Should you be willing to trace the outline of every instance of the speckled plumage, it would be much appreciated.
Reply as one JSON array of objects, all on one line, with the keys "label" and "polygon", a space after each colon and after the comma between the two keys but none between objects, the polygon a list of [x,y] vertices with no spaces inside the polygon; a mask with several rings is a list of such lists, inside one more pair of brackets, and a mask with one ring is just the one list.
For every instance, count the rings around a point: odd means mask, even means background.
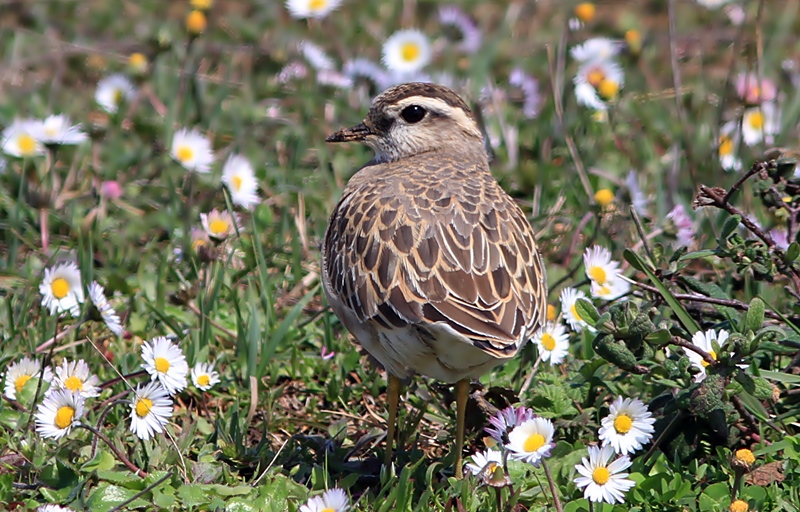
[{"label": "speckled plumage", "polygon": [[[481,135],[466,104],[451,89],[431,84],[404,84],[385,91],[374,102],[363,124],[328,137],[330,141],[360,140],[373,147],[378,155],[351,178],[331,217],[323,244],[323,284],[331,307],[360,344],[392,374],[403,379],[419,373],[448,383],[479,376],[499,363],[514,356],[544,320],[546,309],[545,273],[532,230],[523,213],[491,175]],[[417,123],[406,123],[399,113],[408,105],[423,105],[427,116]]]}]

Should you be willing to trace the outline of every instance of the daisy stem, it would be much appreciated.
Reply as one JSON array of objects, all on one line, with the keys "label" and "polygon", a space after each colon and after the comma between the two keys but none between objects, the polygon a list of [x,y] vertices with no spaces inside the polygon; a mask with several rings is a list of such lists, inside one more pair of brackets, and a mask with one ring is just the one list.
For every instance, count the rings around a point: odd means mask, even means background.
[{"label": "daisy stem", "polygon": [[542,360],[541,354],[539,354],[534,364],[530,374],[528,376],[520,389],[518,395],[521,396],[528,390],[531,384],[533,379],[537,372],[540,364]]},{"label": "daisy stem", "polygon": [[[97,430],[101,427],[105,418],[112,408],[116,405],[123,403],[127,403],[127,400],[118,400],[119,396],[116,397],[111,397],[115,399],[115,400],[107,405],[101,412],[98,417],[97,422]],[[92,441],[90,455],[90,459],[94,458],[96,454],[98,436],[95,436]],[[126,392],[123,394],[127,394],[127,390]]]},{"label": "daisy stem", "polygon": [[559,498],[555,483],[552,477],[549,469],[544,458],[542,458],[541,462],[553,497],[555,508],[558,512],[563,512],[563,508]]},{"label": "daisy stem", "polygon": [[35,351],[37,352],[41,352],[55,344],[55,342],[59,341],[63,338],[70,332],[81,326],[85,321],[81,320],[76,323],[66,327],[65,329],[48,340],[38,346]]},{"label": "daisy stem", "polygon": [[[50,350],[42,362],[39,373],[36,391],[32,402],[32,406],[25,426],[26,430],[33,420],[34,413],[36,410],[36,406],[41,390],[47,364],[51,361],[55,343],[50,346]],[[54,337],[58,330],[58,317],[56,314],[54,330]]]},{"label": "daisy stem", "polygon": [[103,434],[97,429],[87,424],[79,423],[75,427],[87,429],[106,443],[118,459],[132,472],[137,476],[143,478],[147,477],[147,473],[135,465],[112,443],[108,437]]}]

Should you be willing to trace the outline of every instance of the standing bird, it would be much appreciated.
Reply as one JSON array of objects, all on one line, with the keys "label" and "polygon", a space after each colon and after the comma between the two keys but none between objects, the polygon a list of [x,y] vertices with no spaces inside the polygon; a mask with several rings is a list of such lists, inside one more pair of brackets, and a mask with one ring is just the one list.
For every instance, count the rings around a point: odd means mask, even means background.
[{"label": "standing bird", "polygon": [[327,142],[363,141],[377,154],[350,179],[331,216],[322,247],[322,282],[333,311],[357,340],[387,370],[389,414],[385,465],[390,466],[401,383],[416,373],[455,385],[457,419],[455,475],[461,479],[465,413],[470,381],[514,356],[545,320],[547,292],[545,270],[535,242],[533,230],[522,211],[494,179],[490,171],[482,134],[469,107],[455,92],[443,86],[426,83],[407,83],[392,87],[376,97],[363,123],[328,136]]}]

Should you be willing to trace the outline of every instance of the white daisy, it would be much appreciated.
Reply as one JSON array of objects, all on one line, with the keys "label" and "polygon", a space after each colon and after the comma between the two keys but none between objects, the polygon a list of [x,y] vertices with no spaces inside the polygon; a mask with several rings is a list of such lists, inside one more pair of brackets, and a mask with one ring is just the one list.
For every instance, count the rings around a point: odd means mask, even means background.
[{"label": "white daisy", "polygon": [[609,107],[599,97],[595,88],[587,82],[575,83],[575,94],[578,104],[585,106],[594,110],[603,111]]},{"label": "white daisy", "polygon": [[538,330],[532,341],[537,345],[540,356],[543,361],[549,361],[551,365],[555,365],[560,364],[569,352],[569,338],[564,325],[560,323],[549,322]]},{"label": "white daisy", "polygon": [[694,223],[687,213],[683,204],[677,204],[666,216],[668,231],[670,232],[674,231],[677,240],[676,241],[679,247],[683,247],[690,246],[694,241]]},{"label": "white daisy", "polygon": [[114,309],[107,300],[104,292],[104,288],[95,281],[89,287],[89,296],[91,301],[99,312],[104,322],[111,331],[118,336],[123,335],[123,330],[120,318]]},{"label": "white daisy", "polygon": [[780,127],[780,114],[774,102],[765,102],[759,107],[748,108],[744,112],[742,122],[742,138],[745,144],[749,146],[755,145],[764,142],[771,144]]},{"label": "white daisy", "polygon": [[136,89],[132,82],[124,75],[120,74],[115,74],[104,78],[98,82],[97,88],[95,94],[95,101],[107,112],[113,114],[117,112],[121,103],[132,101],[136,95]]},{"label": "white daisy", "polygon": [[131,402],[131,422],[130,429],[139,439],[147,440],[156,433],[161,433],[173,413],[173,402],[167,392],[161,384],[152,381],[146,385],[138,384]]},{"label": "white daisy", "polygon": [[352,78],[336,70],[326,70],[318,70],[316,74],[316,80],[319,85],[330,86],[342,89],[349,89],[353,87],[354,83]]},{"label": "white daisy", "polygon": [[193,382],[196,387],[204,391],[211,389],[216,384],[220,382],[219,375],[214,369],[214,364],[199,362],[191,369],[191,377]]},{"label": "white daisy", "polygon": [[626,178],[626,186],[627,186],[631,196],[631,201],[633,206],[640,215],[645,215],[649,201],[647,197],[639,185],[637,174],[634,170],[630,170]]},{"label": "white daisy", "polygon": [[720,132],[718,150],[718,155],[720,163],[724,170],[729,171],[739,171],[742,167],[742,161],[738,157],[738,143],[739,136],[736,122],[729,122],[724,125]]},{"label": "white daisy", "polygon": [[311,497],[306,503],[299,508],[299,512],[345,512],[350,509],[349,500],[344,490],[337,488],[333,488],[324,492],[322,496]]},{"label": "white daisy", "polygon": [[732,0],[695,0],[698,4],[710,9],[715,9],[723,6],[729,3]]},{"label": "white daisy", "polygon": [[63,507],[56,505],[50,504],[48,505],[44,505],[37,508],[37,512],[74,512],[71,508]]},{"label": "white daisy", "polygon": [[654,430],[653,424],[655,420],[645,404],[637,398],[632,399],[620,397],[616,398],[610,407],[609,414],[601,420],[601,427],[599,431],[599,438],[603,441],[603,446],[611,445],[616,453],[624,455],[631,454],[640,449],[651,441]]},{"label": "white daisy", "polygon": [[[34,360],[24,356],[22,359],[8,366],[5,375],[5,382],[4,395],[11,400],[17,400],[17,393],[21,393],[26,384],[30,379],[39,377],[41,373],[41,364],[38,360]],[[44,371],[42,377],[47,383],[51,382],[53,377],[51,369],[48,366]]]},{"label": "white daisy", "polygon": [[509,84],[520,89],[523,94],[523,102],[522,111],[524,116],[529,119],[533,119],[538,115],[542,101],[542,98],[539,89],[538,81],[532,76],[527,74],[520,68],[513,68],[509,75]]},{"label": "white daisy", "polygon": [[467,53],[474,53],[479,50],[482,42],[482,33],[475,23],[474,20],[458,7],[453,5],[439,7],[438,15],[439,23],[443,25],[449,25],[455,27],[461,32],[462,38],[457,47]]},{"label": "white daisy", "polygon": [[417,73],[431,61],[432,51],[429,40],[421,31],[412,29],[395,32],[383,45],[383,63],[391,71],[407,75]]},{"label": "white daisy", "polygon": [[465,465],[468,470],[474,475],[478,475],[482,471],[491,463],[503,464],[503,457],[502,452],[489,448],[484,451],[482,452],[477,452],[470,457],[470,461],[467,461]]},{"label": "white daisy", "polygon": [[242,226],[237,215],[232,215],[226,211],[220,212],[215,209],[208,213],[201,213],[201,223],[204,229],[209,236],[217,240],[223,240],[235,233],[234,219],[237,226]]},{"label": "white daisy", "polygon": [[628,474],[622,472],[631,466],[631,459],[626,455],[622,456],[610,463],[610,459],[614,456],[614,448],[609,445],[602,448],[593,445],[588,448],[589,458],[584,457],[581,464],[574,466],[580,476],[573,480],[579,488],[584,488],[584,497],[592,502],[623,503],[627,491],[634,487],[635,482],[627,478]]},{"label": "white daisy", "polygon": [[222,180],[223,184],[227,187],[231,195],[231,199],[234,204],[241,206],[246,209],[252,209],[254,205],[259,203],[260,199],[257,193],[258,185],[253,168],[244,156],[236,154],[232,154],[228,159],[223,167]]},{"label": "white daisy", "polygon": [[532,409],[522,406],[518,407],[510,406],[500,411],[488,420],[492,427],[485,427],[484,430],[499,443],[504,445],[508,440],[508,431],[518,425],[535,417]]},{"label": "white daisy", "polygon": [[591,293],[593,297],[609,301],[617,299],[625,295],[630,292],[630,283],[619,277],[619,273],[611,279],[607,280],[605,284],[600,284],[594,281],[591,282]]},{"label": "white daisy", "polygon": [[335,69],[335,63],[333,59],[325,53],[325,51],[319,46],[309,41],[302,41],[299,45],[299,49],[306,61],[316,70],[331,70]]},{"label": "white daisy", "polygon": [[57,439],[68,434],[77,421],[82,417],[84,410],[84,399],[80,393],[74,393],[66,389],[60,389],[48,394],[38,406],[35,418],[37,433],[43,437]]},{"label": "white daisy", "polygon": [[[697,331],[692,338],[692,343],[697,347],[709,354],[715,360],[718,358],[716,349],[721,349],[726,343],[729,337],[728,331],[721,329],[718,333],[712,329],[705,331]],[[691,350],[684,350],[691,362],[700,372],[695,375],[695,381],[700,382],[704,380],[706,376],[706,368],[709,364],[702,356]],[[718,347],[715,349],[714,344]]]},{"label": "white daisy", "polygon": [[145,361],[141,366],[151,375],[151,380],[158,380],[171,395],[181,391],[186,387],[189,369],[184,355],[179,347],[171,342],[167,337],[155,337],[151,342],[147,342],[142,345],[142,356]]},{"label": "white daisy", "polygon": [[587,39],[585,42],[570,49],[570,55],[576,60],[580,62],[609,60],[619,54],[624,46],[622,41],[601,37]]},{"label": "white daisy", "polygon": [[511,457],[532,464],[537,468],[541,460],[549,456],[551,450],[555,445],[552,440],[554,433],[554,426],[550,420],[542,417],[535,417],[522,423],[508,433],[509,442],[504,446],[511,451]]},{"label": "white daisy", "polygon": [[6,154],[10,156],[24,158],[40,155],[44,153],[44,147],[41,142],[41,122],[34,119],[15,119],[2,133],[0,137],[0,148]]},{"label": "white daisy", "polygon": [[181,129],[174,134],[171,149],[171,154],[172,158],[188,170],[200,173],[208,173],[214,160],[214,156],[209,139],[196,130]]},{"label": "white daisy", "polygon": [[356,59],[345,62],[343,66],[343,73],[354,80],[362,77],[367,79],[374,83],[377,89],[382,90],[388,88],[391,81],[391,75],[377,63],[364,58],[356,58]]},{"label": "white daisy", "polygon": [[84,294],[81,282],[81,275],[78,266],[74,263],[70,262],[46,269],[44,278],[39,288],[42,298],[42,305],[50,310],[50,314],[60,314],[68,311],[73,318],[80,313],[80,306],[84,301]]},{"label": "white daisy", "polygon": [[285,4],[292,17],[297,19],[314,18],[319,19],[323,18],[336,9],[341,4],[341,0],[287,0]]},{"label": "white daisy", "polygon": [[595,244],[592,248],[587,248],[583,256],[586,276],[594,282],[600,285],[604,285],[615,279],[619,271],[619,263],[611,259],[611,253],[608,249]]},{"label": "white daisy", "polygon": [[574,79],[576,97],[579,103],[596,110],[603,110],[607,108],[604,101],[615,99],[624,84],[624,73],[622,68],[617,62],[609,60],[591,60],[581,64]]},{"label": "white daisy", "polygon": [[100,388],[96,385],[100,382],[96,375],[92,375],[87,363],[83,360],[73,361],[71,362],[64,358],[61,365],[55,368],[55,375],[53,381],[53,386],[50,390],[50,393],[60,389],[64,389],[70,392],[79,393],[83,398],[97,397],[100,393]]},{"label": "white daisy", "polygon": [[594,332],[594,328],[590,326],[583,320],[579,316],[576,306],[576,301],[581,298],[587,299],[586,294],[582,291],[571,287],[563,289],[560,296],[561,308],[564,318],[574,332],[580,332],[586,327],[590,332]]},{"label": "white daisy", "polygon": [[62,115],[51,115],[41,122],[40,141],[46,145],[73,145],[85,142],[88,138],[86,134],[80,129],[80,125],[71,125],[69,117]]}]

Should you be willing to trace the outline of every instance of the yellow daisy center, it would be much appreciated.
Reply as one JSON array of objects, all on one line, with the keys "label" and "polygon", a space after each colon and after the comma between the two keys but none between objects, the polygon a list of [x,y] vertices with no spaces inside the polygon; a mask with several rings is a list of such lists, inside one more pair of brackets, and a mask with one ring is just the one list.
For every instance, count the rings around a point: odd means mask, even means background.
[{"label": "yellow daisy center", "polygon": [[45,134],[51,137],[55,136],[57,133],[57,131],[55,127],[51,126],[48,126],[44,128]]},{"label": "yellow daisy center", "polygon": [[187,15],[185,23],[186,23],[186,28],[189,33],[197,35],[201,33],[205,30],[207,25],[207,21],[206,17],[204,13],[198,10],[193,10]]},{"label": "yellow daisy center", "polygon": [[578,320],[582,320],[577,310],[576,303],[575,303],[570,307],[570,311],[574,317]]},{"label": "yellow daisy center", "polygon": [[553,351],[556,345],[556,341],[554,337],[549,333],[544,333],[542,337],[541,342],[542,346],[548,351]]},{"label": "yellow daisy center", "polygon": [[167,373],[171,366],[169,361],[165,358],[161,357],[157,357],[154,361],[154,364],[157,371],[161,373]]},{"label": "yellow daisy center", "polygon": [[75,412],[73,408],[69,406],[61,406],[57,411],[55,417],[55,424],[58,428],[63,429],[67,428],[72,424]]},{"label": "yellow daisy center", "polygon": [[76,391],[83,391],[83,381],[79,377],[75,376],[71,376],[64,381],[64,386],[71,391],[75,392]]},{"label": "yellow daisy center", "polygon": [[590,2],[585,2],[577,5],[574,9],[575,16],[583,22],[587,23],[593,20],[595,16],[596,12],[596,8],[594,4]]},{"label": "yellow daisy center", "polygon": [[147,59],[144,54],[138,52],[134,52],[129,56],[128,61],[129,66],[135,69],[141,69],[147,66]]},{"label": "yellow daisy center", "polygon": [[[710,352],[709,350],[709,355],[710,355],[712,359],[717,360],[717,355],[715,351],[711,350]],[[710,365],[709,364],[707,361],[703,360],[701,362],[702,366],[706,367]]]},{"label": "yellow daisy center", "polygon": [[607,279],[606,271],[600,266],[592,266],[589,270],[589,277],[596,282],[601,285],[605,283]]},{"label": "yellow daisy center", "polygon": [[195,9],[202,10],[208,10],[211,6],[213,2],[212,0],[191,0],[190,2],[191,6]]},{"label": "yellow daisy center", "polygon": [[761,92],[761,88],[757,85],[755,85],[750,88],[750,95],[755,98],[760,98]]},{"label": "yellow daisy center", "polygon": [[313,12],[319,11],[324,9],[328,4],[328,0],[310,0],[309,5],[309,10]]},{"label": "yellow daisy center", "polygon": [[17,142],[18,146],[21,154],[26,155],[33,153],[36,149],[36,140],[30,135],[26,133],[18,135]]},{"label": "yellow daisy center", "polygon": [[611,476],[609,470],[605,467],[598,467],[593,471],[592,476],[593,481],[598,485],[605,485],[609,480]]},{"label": "yellow daisy center", "polygon": [[421,49],[418,44],[410,42],[402,44],[400,53],[403,60],[407,62],[414,62],[419,58],[421,53]]},{"label": "yellow daisy center", "polygon": [[547,321],[553,322],[556,318],[556,309],[553,305],[548,305],[547,307],[547,311],[546,315],[547,317]]},{"label": "yellow daisy center", "polygon": [[118,105],[123,100],[124,96],[122,89],[116,88],[112,90],[112,100],[115,105]]},{"label": "yellow daisy center", "polygon": [[528,436],[523,444],[523,448],[525,452],[534,452],[541,448],[545,443],[545,437],[538,433],[535,433]]},{"label": "yellow daisy center", "polygon": [[60,300],[67,296],[70,291],[70,287],[69,282],[65,279],[60,277],[53,280],[51,284],[51,290],[55,298]]},{"label": "yellow daisy center", "polygon": [[197,379],[197,383],[201,386],[208,386],[210,383],[210,377],[206,374],[202,374],[204,375],[200,375]]},{"label": "yellow daisy center", "polygon": [[192,245],[192,249],[196,251],[201,247],[207,245],[205,240],[201,239],[197,239],[193,241]]},{"label": "yellow daisy center", "polygon": [[151,400],[146,398],[140,398],[136,403],[136,408],[135,406],[136,414],[141,418],[143,418],[150,414],[153,405]]},{"label": "yellow daisy center", "polygon": [[604,72],[600,68],[595,68],[587,73],[586,78],[589,84],[596,88],[599,87],[606,77]]},{"label": "yellow daisy center", "polygon": [[229,225],[227,221],[220,219],[216,219],[209,223],[209,229],[212,233],[216,235],[224,233],[228,231]]},{"label": "yellow daisy center", "polygon": [[599,93],[603,98],[608,99],[612,99],[616,97],[619,91],[619,85],[615,82],[611,80],[604,78],[597,87]]},{"label": "yellow daisy center", "polygon": [[328,507],[321,509],[320,512],[336,512],[335,509]]},{"label": "yellow daisy center", "polygon": [[234,191],[239,191],[241,188],[243,183],[243,179],[239,176],[233,176],[231,180],[233,187]]},{"label": "yellow daisy center", "polygon": [[627,43],[632,46],[639,44],[641,41],[641,34],[638,30],[634,29],[629,29],[631,30],[627,30],[624,37]]},{"label": "yellow daisy center", "polygon": [[720,137],[719,152],[720,157],[728,156],[732,154],[734,150],[734,144],[732,138],[724,135]]},{"label": "yellow daisy center", "polygon": [[614,427],[617,433],[621,434],[625,434],[629,432],[633,425],[633,421],[628,415],[624,414],[620,414],[615,418],[614,423]]},{"label": "yellow daisy center", "polygon": [[176,152],[176,157],[180,162],[185,163],[191,160],[194,156],[194,152],[192,148],[187,146],[180,146]]},{"label": "yellow daisy center", "polygon": [[17,393],[20,393],[24,387],[26,383],[30,380],[32,376],[30,375],[21,375],[16,379],[14,383]]},{"label": "yellow daisy center", "polygon": [[729,507],[730,512],[746,512],[750,509],[746,501],[740,500],[734,500]]},{"label": "yellow daisy center", "polygon": [[613,192],[609,189],[601,189],[596,192],[594,197],[596,202],[602,207],[607,206],[613,202],[614,196]]},{"label": "yellow daisy center", "polygon": [[763,128],[765,121],[763,113],[759,111],[750,114],[747,121],[750,127],[754,129],[759,130]]},{"label": "yellow daisy center", "polygon": [[735,452],[735,458],[749,465],[755,463],[755,457],[752,451],[748,449],[740,449]]}]

